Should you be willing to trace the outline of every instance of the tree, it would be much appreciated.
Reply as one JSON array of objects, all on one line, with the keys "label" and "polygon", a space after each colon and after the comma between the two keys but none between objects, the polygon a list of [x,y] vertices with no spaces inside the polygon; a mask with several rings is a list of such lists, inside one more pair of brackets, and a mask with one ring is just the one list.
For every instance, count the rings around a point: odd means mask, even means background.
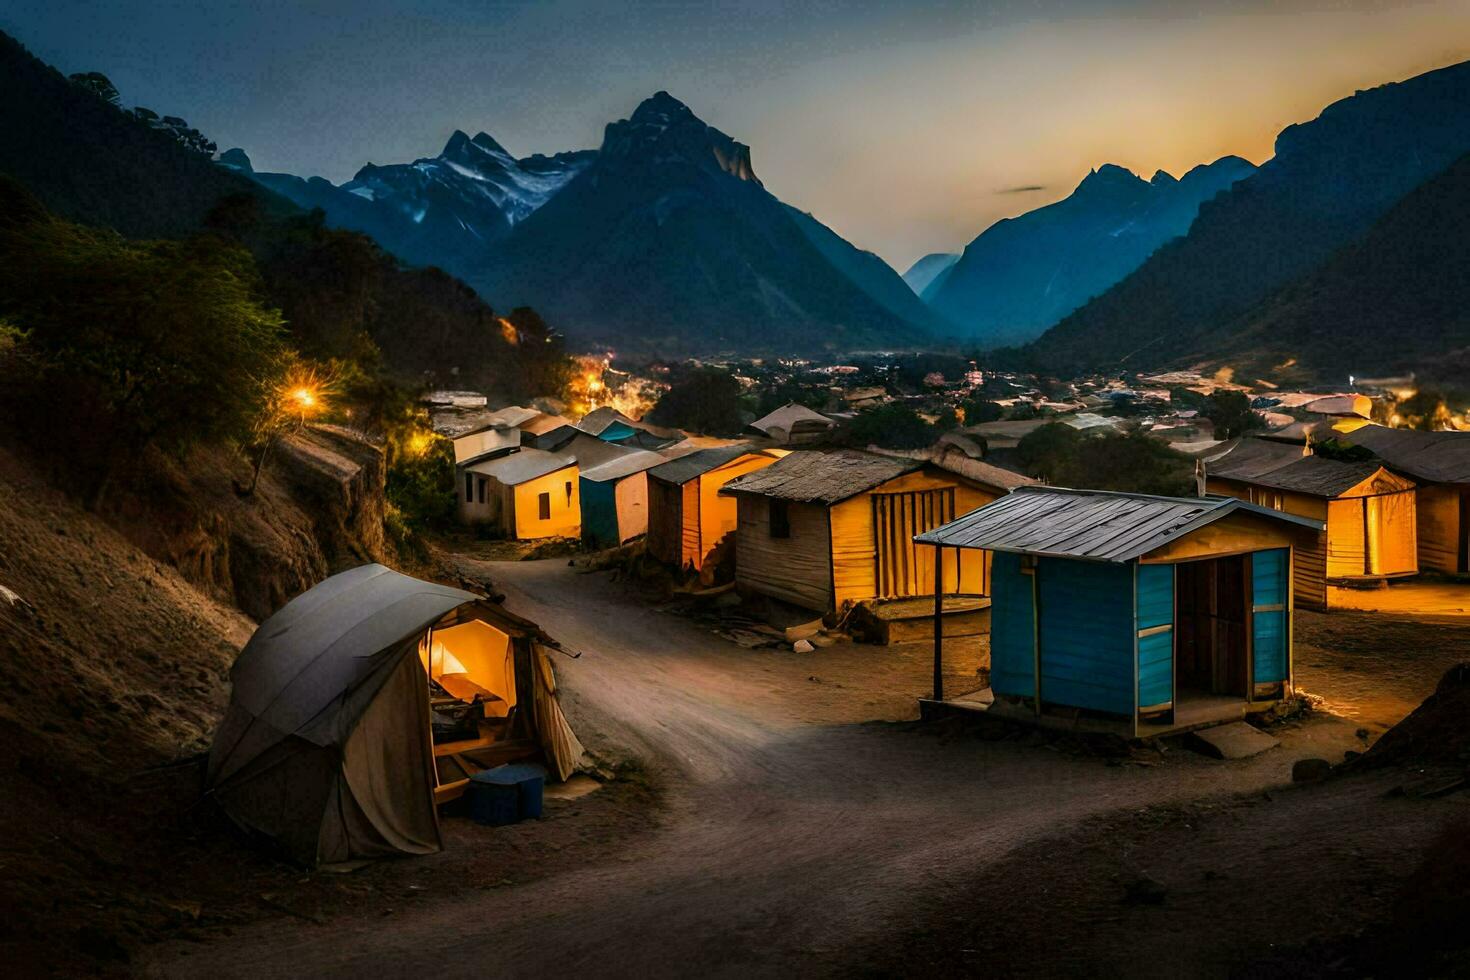
[{"label": "tree", "polygon": [[210,236],[184,241],[128,241],[113,233],[58,221],[15,197],[13,186],[0,186],[0,316],[27,332],[24,344],[35,369],[28,381],[33,393],[21,406],[45,417],[44,438],[65,446],[81,472],[91,468],[91,502],[99,501],[117,467],[152,447],[177,451],[204,440],[247,440],[263,389],[279,378],[285,352],[281,317],[259,302],[254,263],[245,250]]},{"label": "tree", "polygon": [[845,431],[847,444],[859,447],[873,445],[891,449],[915,449],[928,447],[934,442],[941,430],[927,422],[912,409],[899,402],[889,402],[861,410],[847,425]]},{"label": "tree", "polygon": [[107,76],[99,72],[71,73],[69,80],[80,87],[92,92],[104,101],[114,106],[118,106],[120,99],[120,93]]},{"label": "tree", "polygon": [[1407,398],[1397,403],[1393,410],[1399,426],[1424,431],[1434,431],[1452,428],[1450,412],[1447,405],[1445,396],[1437,390],[1430,388],[1422,388]]},{"label": "tree", "polygon": [[1191,495],[1193,491],[1193,465],[1190,459],[1172,449],[1162,440],[1139,433],[1084,434],[1059,422],[1037,428],[1021,440],[1017,448],[1017,458],[1026,472],[1053,485],[1081,488],[1173,495]]},{"label": "tree", "polygon": [[1003,407],[992,401],[981,398],[971,398],[961,403],[960,407],[963,412],[965,425],[969,426],[999,420],[1003,417],[1005,412]]},{"label": "tree", "polygon": [[726,370],[701,366],[675,381],[650,412],[649,419],[657,424],[684,429],[707,435],[729,436],[738,434],[743,427],[740,382]]},{"label": "tree", "polygon": [[1202,414],[1211,422],[1217,439],[1228,439],[1242,435],[1248,431],[1263,427],[1263,418],[1251,408],[1249,397],[1241,391],[1221,389],[1209,396]]}]

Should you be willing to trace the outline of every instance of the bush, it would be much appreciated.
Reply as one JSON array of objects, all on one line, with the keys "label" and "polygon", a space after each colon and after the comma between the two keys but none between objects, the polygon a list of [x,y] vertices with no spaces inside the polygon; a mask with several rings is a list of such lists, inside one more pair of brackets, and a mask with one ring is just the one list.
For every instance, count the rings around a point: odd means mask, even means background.
[{"label": "bush", "polygon": [[1022,439],[1017,448],[1017,459],[1028,474],[1058,486],[1190,497],[1194,493],[1193,462],[1187,457],[1173,450],[1162,440],[1139,433],[1111,433],[1086,435],[1059,422],[1040,427]]},{"label": "bush", "polygon": [[742,416],[742,390],[739,381],[728,371],[711,367],[701,367],[693,370],[673,383],[649,414],[649,420],[656,424],[689,430],[697,433],[718,436],[738,435],[744,427]]},{"label": "bush", "polygon": [[1215,438],[1223,440],[1242,435],[1251,430],[1262,428],[1264,423],[1260,414],[1252,410],[1249,397],[1243,392],[1231,390],[1218,390],[1207,399],[1203,414],[1213,424]]}]

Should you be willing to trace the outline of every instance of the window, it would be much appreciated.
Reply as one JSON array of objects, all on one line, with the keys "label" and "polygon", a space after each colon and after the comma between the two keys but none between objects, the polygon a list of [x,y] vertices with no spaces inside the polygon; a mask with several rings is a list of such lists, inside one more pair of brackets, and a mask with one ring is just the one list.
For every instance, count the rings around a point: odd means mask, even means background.
[{"label": "window", "polygon": [[538,495],[538,515],[540,520],[549,520],[551,516],[551,498],[549,493],[542,493]]},{"label": "window", "polygon": [[487,482],[485,478],[478,478],[477,483],[478,503],[483,504],[485,503],[485,491]]},{"label": "window", "polygon": [[788,501],[772,499],[769,505],[769,535],[773,538],[790,538],[790,527],[788,505]]},{"label": "window", "polygon": [[467,472],[465,475],[465,502],[474,502],[474,476]]},{"label": "window", "polygon": [[573,492],[573,483],[570,481],[566,481],[565,484],[566,502],[568,507],[571,507]]}]

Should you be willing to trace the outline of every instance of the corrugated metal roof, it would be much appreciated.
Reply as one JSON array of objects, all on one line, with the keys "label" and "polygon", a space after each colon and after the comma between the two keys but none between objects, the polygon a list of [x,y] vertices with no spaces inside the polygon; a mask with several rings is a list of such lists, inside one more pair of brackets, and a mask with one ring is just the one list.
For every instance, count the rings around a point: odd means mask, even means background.
[{"label": "corrugated metal roof", "polygon": [[467,468],[472,472],[492,477],[507,486],[514,486],[576,464],[575,459],[563,454],[551,453],[536,449],[522,449],[512,454]]},{"label": "corrugated metal roof", "polygon": [[1171,541],[1236,512],[1245,512],[1320,532],[1322,522],[1264,508],[1230,497],[1180,498],[1101,491],[1024,486],[949,523],[914,537],[920,543],[1122,563],[1133,560]]},{"label": "corrugated metal roof", "polygon": [[713,447],[692,452],[668,461],[650,470],[650,475],[670,483],[681,484],[748,454],[755,455],[771,455],[763,451],[754,449],[746,443],[731,446]]},{"label": "corrugated metal roof", "polygon": [[837,503],[925,465],[925,461],[850,450],[838,450],[833,452],[802,451],[792,452],[774,464],[730,482],[720,492],[729,494],[742,493],[801,502]]},{"label": "corrugated metal roof", "polygon": [[1207,465],[1207,476],[1270,488],[1329,498],[1336,497],[1373,476],[1382,469],[1378,461],[1346,461],[1317,456],[1303,456],[1301,448],[1288,444],[1246,438],[1229,453]]},{"label": "corrugated metal roof", "polygon": [[1371,423],[1344,433],[1325,425],[1313,433],[1314,441],[1332,438],[1369,449],[1389,467],[1423,482],[1470,484],[1470,432],[1447,431],[1433,432],[1390,428]]},{"label": "corrugated metal roof", "polygon": [[653,452],[636,450],[625,455],[589,468],[580,469],[580,477],[595,482],[603,482],[620,479],[666,463],[665,457]]}]

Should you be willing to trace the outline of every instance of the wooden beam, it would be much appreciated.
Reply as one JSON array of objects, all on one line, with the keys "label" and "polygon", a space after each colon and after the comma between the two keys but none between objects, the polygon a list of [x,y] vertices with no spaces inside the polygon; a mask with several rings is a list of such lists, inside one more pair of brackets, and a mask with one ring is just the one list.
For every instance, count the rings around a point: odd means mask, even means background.
[{"label": "wooden beam", "polygon": [[933,622],[934,636],[933,697],[936,702],[943,701],[943,664],[942,660],[943,640],[943,583],[944,547],[936,543],[935,548],[934,583],[934,599]]}]

